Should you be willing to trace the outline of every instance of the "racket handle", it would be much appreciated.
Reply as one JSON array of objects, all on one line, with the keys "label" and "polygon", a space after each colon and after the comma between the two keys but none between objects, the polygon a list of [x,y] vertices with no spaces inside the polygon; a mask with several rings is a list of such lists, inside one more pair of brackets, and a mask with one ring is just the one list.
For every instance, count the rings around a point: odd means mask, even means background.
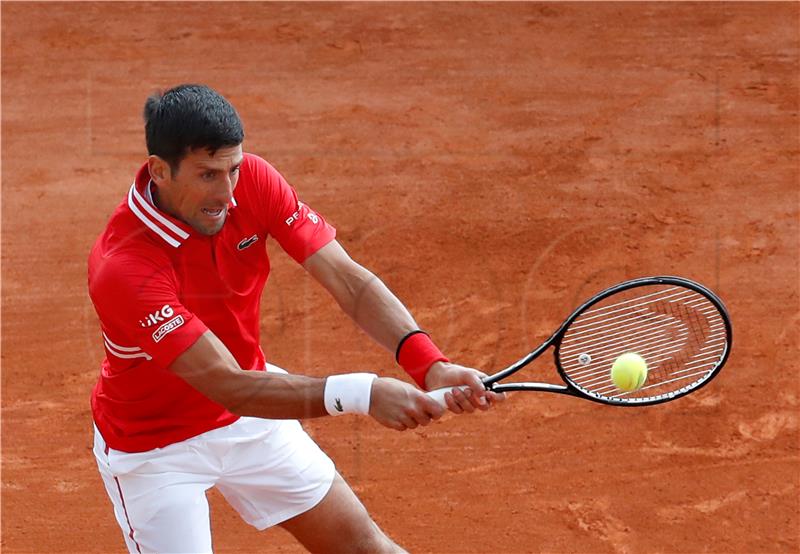
[{"label": "racket handle", "polygon": [[[451,392],[455,387],[446,387],[434,390],[426,393],[427,395],[443,407],[447,409],[447,405],[444,398],[446,393]],[[465,386],[460,388],[464,390],[470,388]]]}]

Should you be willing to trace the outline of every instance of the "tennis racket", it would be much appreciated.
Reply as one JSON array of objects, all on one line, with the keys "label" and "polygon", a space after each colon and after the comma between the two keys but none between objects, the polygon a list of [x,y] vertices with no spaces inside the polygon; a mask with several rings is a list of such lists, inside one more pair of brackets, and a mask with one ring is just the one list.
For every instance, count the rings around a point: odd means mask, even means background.
[{"label": "tennis racket", "polygon": [[[732,340],[732,328],[725,305],[715,294],[700,284],[680,277],[658,276],[627,281],[602,291],[577,308],[543,344],[515,363],[483,380],[487,390],[498,392],[521,391],[554,392],[618,406],[644,406],[674,400],[701,388],[718,374],[728,358]],[[647,378],[641,387],[633,391],[620,390],[611,380],[611,367],[618,356],[632,351],[645,359],[648,367]],[[501,382],[525,367],[552,346],[555,365],[564,385],[536,382]],[[429,392],[430,396],[446,407],[443,395],[454,387],[447,387]]]}]

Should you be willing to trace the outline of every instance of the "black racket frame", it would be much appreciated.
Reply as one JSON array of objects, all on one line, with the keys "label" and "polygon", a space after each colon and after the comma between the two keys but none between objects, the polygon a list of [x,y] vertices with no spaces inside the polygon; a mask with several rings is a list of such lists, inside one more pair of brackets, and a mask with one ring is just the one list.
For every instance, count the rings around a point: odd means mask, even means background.
[{"label": "black racket frame", "polygon": [[[727,309],[719,297],[703,285],[685,278],[673,276],[653,276],[629,280],[606,289],[597,294],[578,307],[544,343],[524,357],[502,370],[484,379],[483,382],[487,389],[496,392],[528,391],[553,392],[583,398],[608,405],[627,406],[643,406],[657,404],[673,400],[700,389],[713,379],[726,363],[732,344],[732,327]],[[573,385],[559,361],[559,352],[561,341],[572,322],[593,305],[612,295],[626,290],[643,286],[660,284],[681,286],[693,290],[707,298],[719,311],[725,327],[726,335],[725,349],[718,363],[711,373],[695,386],[681,389],[662,398],[644,399],[634,402],[618,399],[595,396]],[[529,364],[551,346],[555,346],[554,355],[555,365],[564,385],[534,382],[498,383],[503,379],[510,376]]]}]

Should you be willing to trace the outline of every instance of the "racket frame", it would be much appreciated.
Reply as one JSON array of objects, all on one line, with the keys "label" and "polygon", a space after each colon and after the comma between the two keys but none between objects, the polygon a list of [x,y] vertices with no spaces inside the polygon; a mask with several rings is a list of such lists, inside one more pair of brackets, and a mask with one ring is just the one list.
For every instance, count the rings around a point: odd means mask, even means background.
[{"label": "racket frame", "polygon": [[[624,406],[642,406],[662,403],[676,399],[703,387],[717,375],[727,361],[732,343],[732,327],[727,310],[720,298],[704,286],[685,278],[673,276],[654,276],[629,280],[601,291],[578,307],[544,343],[524,357],[502,370],[484,379],[483,382],[487,389],[496,392],[530,391],[551,392],[580,397],[607,405]],[[699,381],[660,397],[636,399],[617,399],[593,394],[574,385],[567,376],[559,360],[560,344],[568,328],[576,319],[593,305],[614,294],[637,287],[660,284],[681,286],[692,290],[702,295],[714,305],[719,311],[725,327],[726,340],[724,350],[717,365]],[[565,385],[536,382],[524,382],[498,383],[502,380],[518,371],[529,364],[551,346],[554,346],[554,359],[556,368]]]}]

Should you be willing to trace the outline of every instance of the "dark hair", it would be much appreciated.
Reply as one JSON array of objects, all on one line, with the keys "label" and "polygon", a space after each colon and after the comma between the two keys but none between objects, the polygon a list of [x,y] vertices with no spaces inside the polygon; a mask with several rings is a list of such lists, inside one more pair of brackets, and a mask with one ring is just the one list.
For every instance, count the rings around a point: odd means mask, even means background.
[{"label": "dark hair", "polygon": [[182,84],[163,92],[158,92],[150,96],[145,103],[144,110],[145,132],[148,151],[149,155],[156,155],[168,162],[173,172],[177,171],[181,161],[189,151],[201,148],[207,149],[212,155],[221,147],[236,146],[243,142],[244,132],[241,121],[235,109],[224,97],[205,85]]}]

